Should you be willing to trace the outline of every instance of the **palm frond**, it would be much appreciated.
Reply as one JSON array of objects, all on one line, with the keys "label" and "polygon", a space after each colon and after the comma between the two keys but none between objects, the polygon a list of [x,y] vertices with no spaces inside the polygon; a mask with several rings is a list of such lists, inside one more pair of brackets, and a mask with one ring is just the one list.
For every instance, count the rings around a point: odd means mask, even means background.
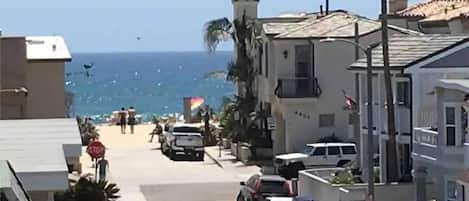
[{"label": "palm frond", "polygon": [[228,18],[221,18],[219,19],[211,20],[205,24],[203,32],[204,32],[204,42],[207,49],[210,53],[214,52],[216,49],[219,43],[231,39],[231,35],[233,31],[232,28],[233,27],[231,22],[230,22]]}]

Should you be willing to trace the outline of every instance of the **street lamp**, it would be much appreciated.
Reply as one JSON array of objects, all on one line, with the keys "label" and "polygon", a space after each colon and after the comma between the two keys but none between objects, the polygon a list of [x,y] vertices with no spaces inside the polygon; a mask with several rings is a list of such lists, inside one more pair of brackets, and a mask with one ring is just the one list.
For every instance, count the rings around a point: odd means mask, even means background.
[{"label": "street lamp", "polygon": [[348,43],[353,45],[357,47],[365,53],[367,61],[366,75],[367,77],[367,102],[368,100],[367,109],[367,121],[368,133],[367,139],[368,145],[367,154],[368,162],[367,166],[368,172],[368,196],[367,196],[370,200],[374,200],[374,173],[373,175],[374,170],[373,159],[374,151],[373,153],[374,148],[373,143],[373,122],[372,85],[372,48],[375,46],[367,46],[366,48],[354,41],[345,39],[337,38],[327,38],[319,41],[320,42],[334,42],[338,41]]}]

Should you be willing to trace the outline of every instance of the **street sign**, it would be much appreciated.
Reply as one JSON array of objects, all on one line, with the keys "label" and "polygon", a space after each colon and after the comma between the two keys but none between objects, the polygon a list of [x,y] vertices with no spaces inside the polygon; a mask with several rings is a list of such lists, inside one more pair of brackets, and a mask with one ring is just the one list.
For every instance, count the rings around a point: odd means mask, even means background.
[{"label": "street sign", "polygon": [[104,156],[105,152],[105,146],[99,141],[92,141],[88,144],[86,152],[89,154],[92,159],[96,159],[101,158]]},{"label": "street sign", "polygon": [[276,125],[274,119],[272,117],[268,117],[267,120],[268,130],[276,130]]}]

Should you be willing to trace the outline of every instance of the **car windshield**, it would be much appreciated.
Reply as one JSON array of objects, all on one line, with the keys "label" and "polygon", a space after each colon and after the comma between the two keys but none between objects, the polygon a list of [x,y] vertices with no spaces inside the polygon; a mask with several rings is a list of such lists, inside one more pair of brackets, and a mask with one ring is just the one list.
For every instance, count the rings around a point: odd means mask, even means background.
[{"label": "car windshield", "polygon": [[306,146],[306,147],[303,151],[304,154],[311,154],[311,153],[314,148],[313,146]]},{"label": "car windshield", "polygon": [[202,131],[198,128],[194,127],[175,127],[173,130],[173,132],[189,133],[199,133]]},{"label": "car windshield", "polygon": [[285,186],[285,182],[283,181],[263,181],[260,187],[260,191],[262,194],[266,194],[280,196],[286,196],[289,194],[288,190]]}]

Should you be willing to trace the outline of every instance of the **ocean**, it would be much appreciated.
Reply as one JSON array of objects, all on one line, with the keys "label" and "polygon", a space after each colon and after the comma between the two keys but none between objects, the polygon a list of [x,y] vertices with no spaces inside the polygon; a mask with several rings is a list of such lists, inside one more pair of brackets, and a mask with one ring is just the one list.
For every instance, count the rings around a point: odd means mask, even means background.
[{"label": "ocean", "polygon": [[170,115],[183,113],[183,97],[191,96],[204,97],[205,103],[218,110],[223,96],[232,96],[234,88],[233,84],[225,80],[222,71],[226,71],[226,67],[231,58],[231,52],[218,52],[210,55],[205,52],[151,52],[147,53],[82,53],[72,54],[72,62],[66,64],[65,73],[66,89],[74,94],[72,110],[75,115],[91,117],[99,121],[106,115],[123,107],[134,106],[146,121],[153,116]]}]

